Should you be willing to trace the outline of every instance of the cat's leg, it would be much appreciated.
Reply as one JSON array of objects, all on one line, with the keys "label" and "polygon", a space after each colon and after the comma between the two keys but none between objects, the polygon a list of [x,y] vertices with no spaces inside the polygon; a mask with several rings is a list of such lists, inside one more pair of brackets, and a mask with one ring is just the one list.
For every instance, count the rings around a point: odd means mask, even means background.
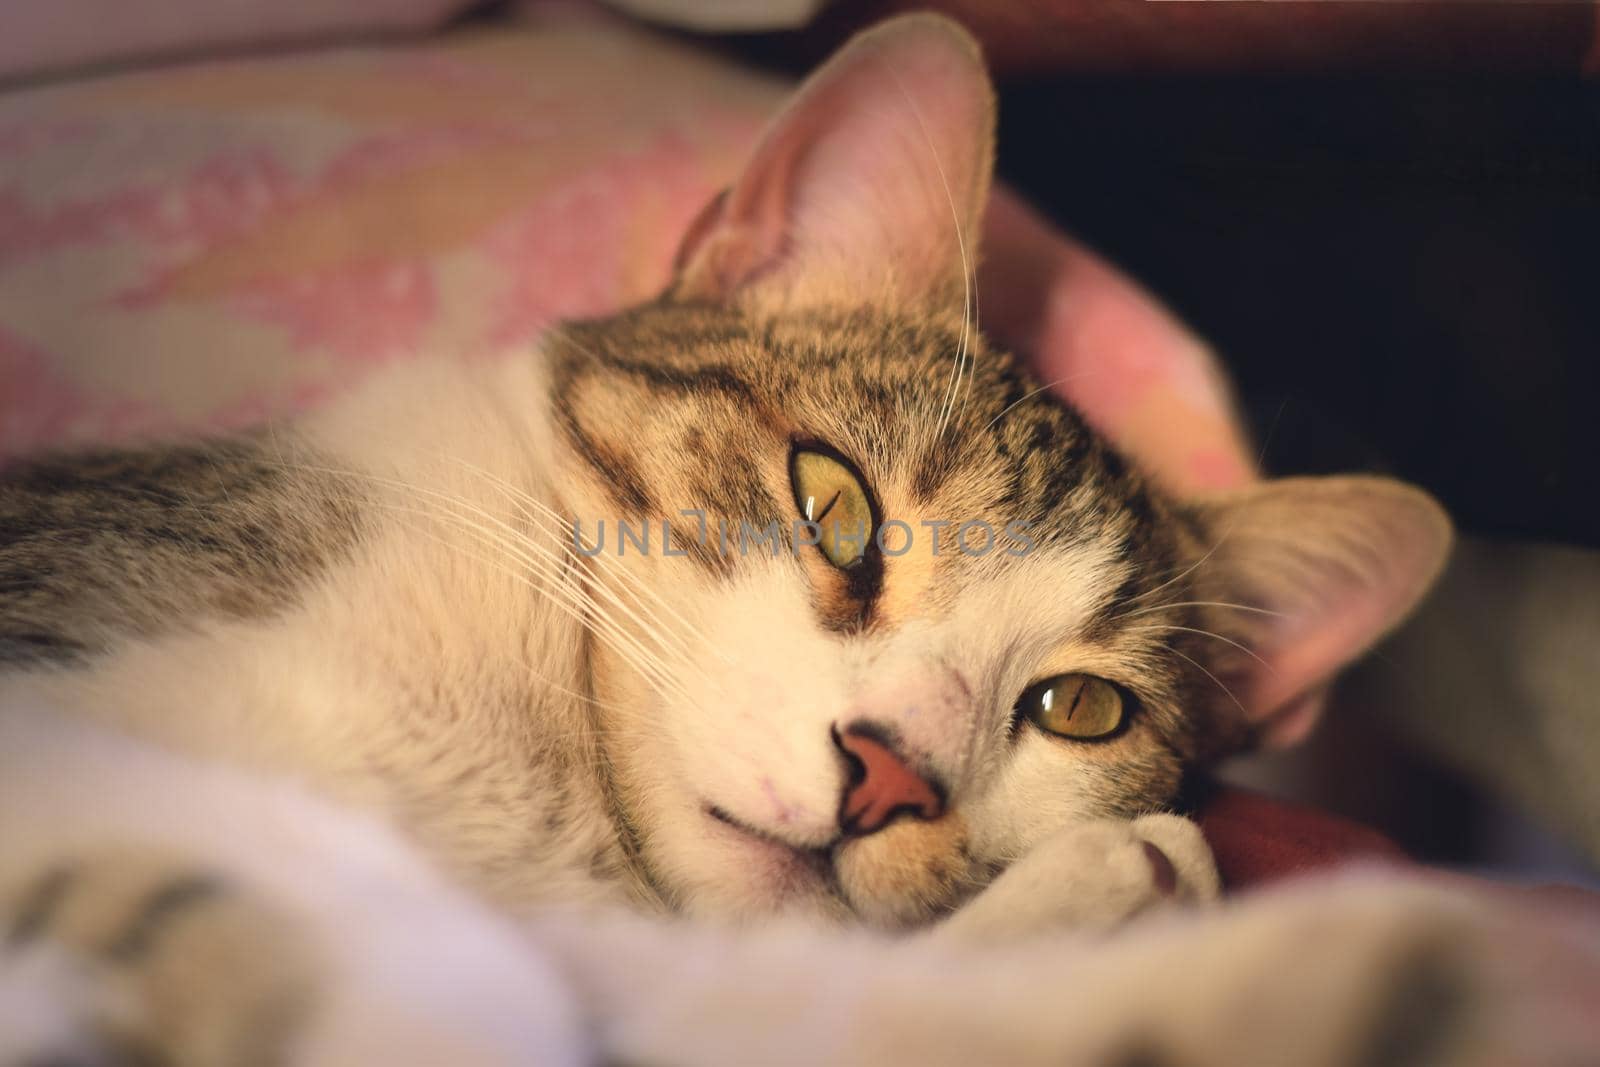
[{"label": "cat's leg", "polygon": [[1195,903],[1216,900],[1221,888],[1212,853],[1194,822],[1178,816],[1158,813],[1131,820],[1103,819],[1083,822],[1056,833],[1011,866],[949,919],[928,931],[934,939],[980,943],[1029,936],[1053,929],[1108,929],[1147,909],[1171,903]]},{"label": "cat's leg", "polygon": [[1174,912],[1107,934],[1046,935],[1000,948],[800,927],[721,931],[627,916],[550,918],[531,933],[561,957],[599,1023],[604,1054],[617,1062],[723,1065],[1015,1065],[1238,1067],[1250,1064],[1294,1064],[1298,1067],[1486,1067],[1509,1063],[1537,1067],[1594,1063],[1600,1028],[1591,1000],[1600,983],[1600,929],[1505,907],[1488,898],[1380,875],[1268,893],[1204,912]]},{"label": "cat's leg", "polygon": [[577,1007],[567,986],[509,927],[453,888],[385,827],[283,783],[194,763],[65,718],[0,709],[0,1065],[52,1063],[229,1067],[236,1064],[573,1064],[590,1062]]},{"label": "cat's leg", "polygon": [[20,878],[0,887],[0,911],[8,925],[0,958],[0,1062],[229,1064],[285,1062],[320,994],[325,961],[317,958],[317,947],[291,914],[280,911],[192,856],[136,846],[76,854],[42,870],[12,871]]}]

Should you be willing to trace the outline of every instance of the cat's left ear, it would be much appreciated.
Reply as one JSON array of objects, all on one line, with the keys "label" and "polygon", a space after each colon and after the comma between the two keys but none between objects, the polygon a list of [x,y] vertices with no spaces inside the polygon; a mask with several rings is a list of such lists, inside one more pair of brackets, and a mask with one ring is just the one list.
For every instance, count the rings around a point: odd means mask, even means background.
[{"label": "cat's left ear", "polygon": [[1199,598],[1237,605],[1231,622],[1252,652],[1229,681],[1229,689],[1244,709],[1252,735],[1266,745],[1290,744],[1308,732],[1321,708],[1323,689],[1337,671],[1364,652],[1408,615],[1436,580],[1449,554],[1453,534],[1447,514],[1426,492],[1380,476],[1340,476],[1276,479],[1197,505],[1212,543],[1194,570]]},{"label": "cat's left ear", "polygon": [[995,118],[993,92],[976,43],[958,24],[940,15],[920,14],[892,19],[856,37],[803,84],[763,136],[740,177],[692,225],[677,259],[677,277],[667,295],[676,299],[750,302],[769,307],[873,301],[902,306],[961,300],[974,257],[991,175]]}]

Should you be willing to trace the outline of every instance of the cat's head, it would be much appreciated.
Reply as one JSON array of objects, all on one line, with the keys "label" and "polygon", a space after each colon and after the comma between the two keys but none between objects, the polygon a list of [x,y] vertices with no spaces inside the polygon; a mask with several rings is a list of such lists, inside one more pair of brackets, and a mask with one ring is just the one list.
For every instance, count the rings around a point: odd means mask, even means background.
[{"label": "cat's head", "polygon": [[1447,519],[1424,493],[1378,478],[1290,479],[1207,501],[1177,501],[1159,490],[1018,363],[975,332],[969,281],[992,165],[993,95],[974,42],[946,19],[913,15],[859,36],[797,92],[736,182],[690,230],[673,287],[659,303],[604,321],[573,326],[554,341],[556,414],[568,454],[563,504],[576,519],[592,595],[596,709],[623,816],[657,885],[687,908],[741,914],[812,908],[896,925],[937,915],[1070,819],[1156,810],[1172,801],[1187,767],[1302,724],[1314,690],[1408,612],[1437,574],[1450,540]]}]

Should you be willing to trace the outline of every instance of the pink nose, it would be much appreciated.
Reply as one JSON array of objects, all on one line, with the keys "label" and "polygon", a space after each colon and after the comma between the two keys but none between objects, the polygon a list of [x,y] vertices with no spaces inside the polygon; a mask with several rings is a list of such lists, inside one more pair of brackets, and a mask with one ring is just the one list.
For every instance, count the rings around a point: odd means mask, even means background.
[{"label": "pink nose", "polygon": [[835,732],[835,743],[852,759],[856,771],[846,788],[839,814],[840,828],[849,836],[864,836],[877,832],[905,811],[928,821],[940,817],[944,809],[944,799],[938,788],[915,772],[885,743],[866,731],[853,727],[841,733]]}]

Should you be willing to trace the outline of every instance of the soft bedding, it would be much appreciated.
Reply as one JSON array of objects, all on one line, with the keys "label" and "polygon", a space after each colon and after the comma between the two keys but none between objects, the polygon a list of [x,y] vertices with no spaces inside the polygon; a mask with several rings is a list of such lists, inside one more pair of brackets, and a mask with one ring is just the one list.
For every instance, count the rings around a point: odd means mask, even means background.
[{"label": "soft bedding", "polygon": [[[555,320],[598,313],[650,297],[665,283],[679,232],[735,168],[779,96],[780,83],[702,59],[589,13],[548,14],[520,28],[458,32],[421,46],[323,49],[279,57],[195,63],[9,93],[0,98],[0,375],[6,412],[0,454],[186,429],[222,429],[301,409],[384,363],[428,353],[501,353],[530,343]],[[1249,472],[1222,383],[1204,347],[1107,265],[1007,200],[992,213],[982,316],[986,327],[1040,352],[1041,365],[1105,428],[1186,487],[1229,485]]]},{"label": "soft bedding", "polygon": [[[11,92],[0,96],[0,461],[40,450],[238,428],[306,409],[386,364],[423,357],[492,359],[532,344],[556,320],[602,313],[653,296],[667,280],[679,233],[735,170],[782,91],[781,82],[704,58],[593,12],[546,12],[513,26],[457,31],[425,44],[326,48],[279,56],[188,63]],[[1042,376],[1064,391],[1103,428],[1177,487],[1191,492],[1230,486],[1253,476],[1225,382],[1207,348],[1139,288],[1002,191],[991,208],[982,265],[980,314],[985,327],[1036,358]],[[1209,826],[1230,883],[1249,884],[1344,857],[1393,852],[1371,833],[1246,793],[1225,793]]]},{"label": "soft bedding", "polygon": [[[423,45],[325,48],[272,57],[200,62],[8,92],[0,98],[0,461],[43,449],[237,428],[306,409],[387,364],[430,356],[485,360],[530,346],[556,320],[602,313],[652,296],[667,278],[678,234],[735,169],[781,92],[780,83],[704,59],[589,13],[544,15],[522,26],[460,31]],[[1195,492],[1235,485],[1254,475],[1224,380],[1208,350],[1136,286],[1001,192],[990,215],[980,306],[985,325],[1035,358],[1043,377],[1073,397],[1090,418],[1176,488]],[[1357,858],[1403,863],[1394,847],[1362,828],[1256,796],[1222,791],[1200,813],[1229,887],[1237,890]],[[1512,939],[1554,920],[1513,899],[1496,936]],[[1552,979],[1568,997],[1595,988],[1592,954]]]}]

